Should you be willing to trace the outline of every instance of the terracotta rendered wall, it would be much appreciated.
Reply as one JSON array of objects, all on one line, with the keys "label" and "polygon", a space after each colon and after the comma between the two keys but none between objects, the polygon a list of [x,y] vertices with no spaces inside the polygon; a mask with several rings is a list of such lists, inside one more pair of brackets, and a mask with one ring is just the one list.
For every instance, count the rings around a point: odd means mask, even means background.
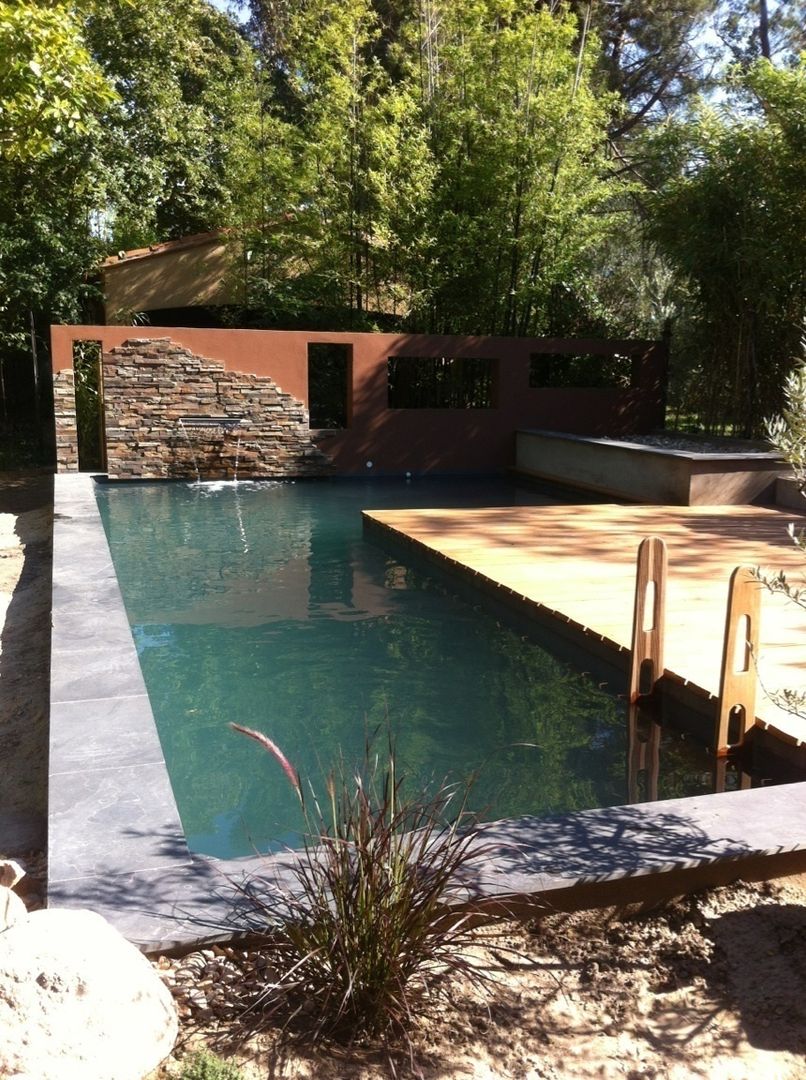
[{"label": "terracotta rendered wall", "polygon": [[[52,351],[57,401],[57,436],[64,448],[59,468],[76,468],[70,456],[75,423],[71,429],[67,372],[72,372],[72,344],[79,339],[101,340],[105,357],[129,340],[166,339],[221,371],[216,383],[221,387],[223,373],[238,375],[228,391],[233,411],[242,411],[255,379],[268,378],[278,393],[285,395],[298,427],[299,451],[272,462],[260,448],[250,447],[257,455],[253,471],[275,476],[295,462],[307,474],[326,467],[340,475],[442,472],[495,472],[513,465],[515,430],[532,427],[590,435],[642,433],[662,425],[666,349],[662,343],[647,341],[601,341],[582,339],[477,338],[411,335],[161,328],[65,326],[52,328]],[[483,357],[495,360],[495,409],[389,409],[386,364],[393,355]],[[160,448],[134,446],[140,423],[119,423],[133,399],[146,422],[150,410],[162,408],[161,391],[175,394],[170,386],[159,386],[143,357],[144,344],[128,356],[126,370],[111,375],[118,385],[106,386],[106,423],[111,462],[121,475],[153,475],[134,471],[146,448],[151,470]],[[529,356],[538,353],[623,353],[638,356],[633,387],[624,390],[535,389],[529,387]],[[350,347],[352,377],[349,426],[342,430],[307,433],[307,421],[298,410],[308,408],[308,344],[335,343]],[[187,371],[176,384],[187,402],[181,412],[221,414],[216,396],[202,399],[178,382],[193,383],[196,371]],[[182,457],[172,442],[174,468]],[[104,359],[105,382],[110,378],[111,364]],[[167,462],[161,475],[176,475]],[[145,400],[137,387],[151,386]],[[248,441],[259,442],[254,427]],[[326,457],[312,455],[317,447]]]}]

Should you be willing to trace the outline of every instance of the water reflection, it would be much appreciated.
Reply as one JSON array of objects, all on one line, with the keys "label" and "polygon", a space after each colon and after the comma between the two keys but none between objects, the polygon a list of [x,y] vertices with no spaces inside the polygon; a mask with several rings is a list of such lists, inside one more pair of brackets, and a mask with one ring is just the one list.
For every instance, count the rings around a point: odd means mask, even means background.
[{"label": "water reflection", "polygon": [[192,848],[224,857],[277,847],[298,837],[302,827],[296,797],[274,762],[248,741],[231,735],[230,720],[267,732],[318,792],[336,756],[357,761],[371,732],[392,730],[400,766],[413,787],[477,774],[471,803],[488,818],[550,813],[710,791],[712,762],[702,749],[650,718],[626,716],[618,685],[609,691],[573,669],[533,635],[456,596],[442,579],[362,539],[361,508],[478,506],[550,501],[532,491],[498,480],[493,484],[445,483],[155,484],[103,488],[99,501],[181,815]]},{"label": "water reflection", "polygon": [[627,706],[628,749],[627,759],[628,765],[628,802],[637,803],[657,800],[660,770],[660,753],[662,729],[655,709],[634,703]]},{"label": "water reflection", "polygon": [[[627,706],[627,771],[628,801],[632,804],[658,800],[661,775],[661,749],[665,738],[673,733],[673,729],[665,728],[660,719],[662,704],[660,699],[651,697]],[[703,787],[710,793],[722,793],[727,791],[746,790],[758,783],[763,783],[768,778],[752,772],[745,759],[738,755],[719,757],[709,754],[703,759],[709,767],[703,777]],[[702,727],[708,729],[705,720]],[[684,737],[679,732],[677,738]]]}]

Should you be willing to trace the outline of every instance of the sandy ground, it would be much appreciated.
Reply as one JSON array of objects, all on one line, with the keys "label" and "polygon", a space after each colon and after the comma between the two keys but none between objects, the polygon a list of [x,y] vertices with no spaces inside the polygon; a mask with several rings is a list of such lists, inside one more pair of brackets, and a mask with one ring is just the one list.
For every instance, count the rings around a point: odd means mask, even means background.
[{"label": "sandy ground", "polygon": [[[418,1075],[430,1080],[568,1080],[575,1078],[761,1080],[792,1080],[806,1076],[806,915],[802,880],[724,887],[679,900],[654,913],[633,915],[611,911],[549,916],[529,926],[510,924],[501,943],[519,953],[480,945],[477,956],[495,980],[495,988],[483,997],[458,981],[448,986],[448,1003],[424,1009],[413,1035],[415,1070],[404,1055],[397,1065],[400,1076]],[[238,965],[237,951],[226,949],[219,965],[211,953],[157,963],[177,998],[184,1021],[180,1046],[157,1077],[178,1077],[183,1056],[202,1045],[238,1062],[248,1080],[271,1077],[313,1080],[382,1080],[393,1073],[381,1054],[321,1050],[305,1054],[284,1044],[275,1031],[236,1050],[239,1023],[210,1017],[243,992],[243,978],[229,986],[216,975],[216,966]]]},{"label": "sandy ground", "polygon": [[[755,885],[737,884],[680,900],[653,913],[596,912],[565,916],[552,913],[529,925],[510,923],[497,945],[479,939],[475,956],[495,980],[483,997],[458,980],[445,986],[447,998],[423,1007],[412,1037],[416,1072],[429,1080],[568,1080],[575,1078],[785,1080],[806,1077],[806,880],[792,879]],[[40,903],[44,843],[51,516],[47,481],[0,477],[0,761],[0,855],[16,855],[28,869],[27,900],[32,907]],[[254,957],[223,948],[175,960],[155,959],[155,965],[174,992],[183,1022],[178,1049],[154,1078],[178,1077],[187,1054],[195,1047],[209,1046],[239,1061],[247,1078],[307,1078],[311,1080],[380,1080],[393,1074],[388,1059],[370,1049],[348,1052],[333,1048],[308,1052],[284,1044],[274,1030],[236,1050],[239,1023],[227,1018],[228,1005],[244,994]],[[405,1055],[396,1065],[399,1076],[413,1074]]]}]

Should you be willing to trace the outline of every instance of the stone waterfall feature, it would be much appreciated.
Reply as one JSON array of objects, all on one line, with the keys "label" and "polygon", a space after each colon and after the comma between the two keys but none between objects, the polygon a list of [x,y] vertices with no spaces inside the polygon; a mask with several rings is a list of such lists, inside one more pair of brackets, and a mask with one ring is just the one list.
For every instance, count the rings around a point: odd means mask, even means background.
[{"label": "stone waterfall feature", "polygon": [[304,403],[287,394],[271,378],[228,370],[220,362],[198,356],[167,338],[155,339],[133,338],[103,354],[103,362],[107,457],[107,473],[114,479],[143,478],[234,479],[236,469],[239,478],[282,476],[288,477],[326,475],[330,472],[329,460],[313,440]]}]

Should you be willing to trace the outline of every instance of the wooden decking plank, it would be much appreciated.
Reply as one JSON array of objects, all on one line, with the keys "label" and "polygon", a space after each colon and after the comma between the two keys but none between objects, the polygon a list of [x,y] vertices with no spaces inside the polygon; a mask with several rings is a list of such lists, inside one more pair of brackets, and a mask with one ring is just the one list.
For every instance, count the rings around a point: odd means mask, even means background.
[{"label": "wooden decking plank", "polygon": [[[630,648],[636,552],[642,538],[653,534],[665,540],[669,554],[666,614],[665,671],[677,680],[713,697],[718,691],[729,577],[736,565],[760,566],[771,571],[783,569],[794,582],[804,575],[804,560],[787,535],[787,524],[798,516],[792,512],[756,507],[641,507],[617,505],[560,505],[451,510],[367,511],[367,517],[440,557],[448,559],[533,602],[619,648]],[[799,743],[806,739],[806,723],[778,708],[766,691],[806,685],[806,612],[765,590],[762,597],[761,644],[757,660],[760,682],[756,720],[780,732],[787,740]]]}]

